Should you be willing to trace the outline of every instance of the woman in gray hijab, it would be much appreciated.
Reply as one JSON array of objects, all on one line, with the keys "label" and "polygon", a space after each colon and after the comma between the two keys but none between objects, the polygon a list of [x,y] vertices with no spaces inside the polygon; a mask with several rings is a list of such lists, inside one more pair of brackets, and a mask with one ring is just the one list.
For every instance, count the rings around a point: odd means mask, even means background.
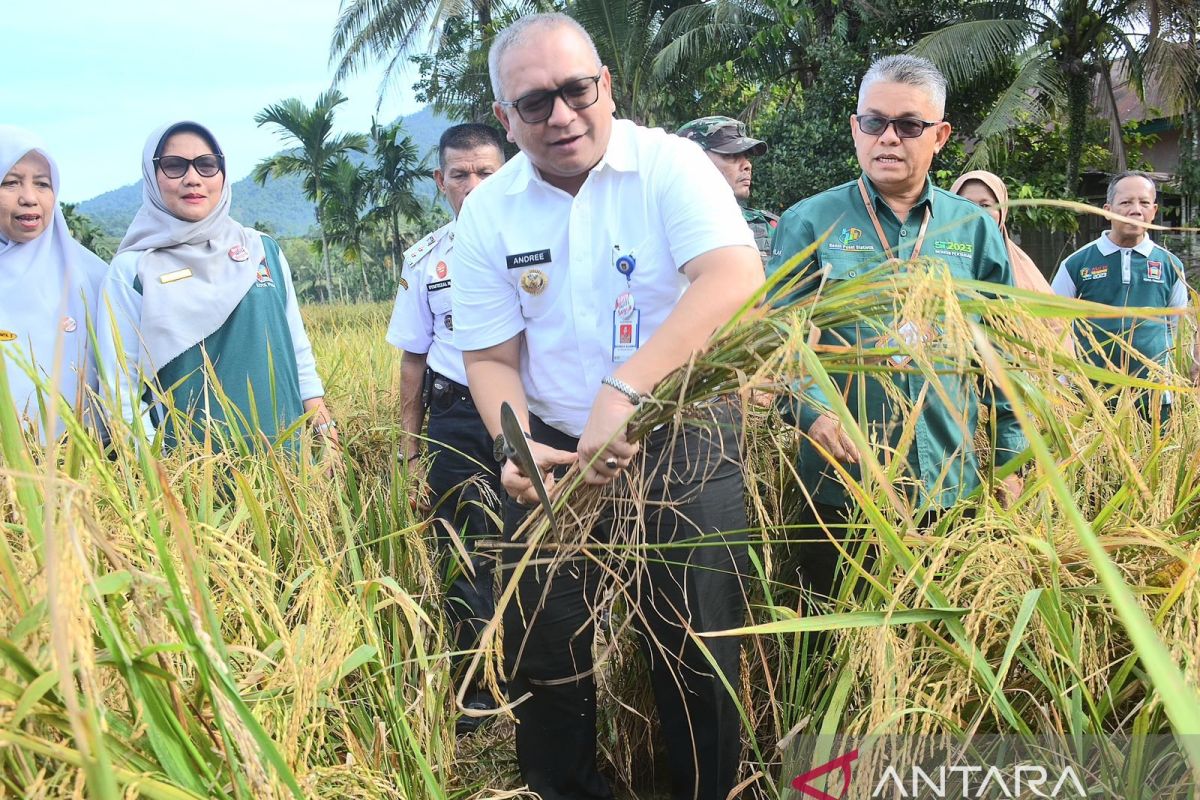
[{"label": "woman in gray hijab", "polygon": [[151,133],[143,152],[143,202],[121,243],[104,282],[101,306],[98,310],[100,359],[105,383],[129,425],[140,415],[149,424],[163,427],[168,446],[184,437],[183,425],[200,440],[207,429],[217,435],[274,442],[306,412],[317,433],[336,445],[336,429],[323,398],[324,391],[300,316],[288,264],[277,244],[270,238],[230,218],[231,193],[222,150],[210,130],[195,122],[177,122]]},{"label": "woman in gray hijab", "polygon": [[[58,167],[42,142],[28,130],[0,124],[0,360],[5,361],[9,386],[19,419],[36,427],[43,442],[64,433],[65,425],[61,415],[50,414],[54,391],[75,411],[84,411],[96,383],[94,356],[89,345],[86,321],[108,265],[73,239],[56,198],[61,187]],[[53,428],[46,427],[56,415]]]}]

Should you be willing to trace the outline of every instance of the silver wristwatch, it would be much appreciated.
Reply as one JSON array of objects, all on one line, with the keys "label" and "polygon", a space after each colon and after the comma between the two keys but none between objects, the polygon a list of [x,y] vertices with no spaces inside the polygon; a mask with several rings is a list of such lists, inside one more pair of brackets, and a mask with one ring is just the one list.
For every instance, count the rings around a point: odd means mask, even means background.
[{"label": "silver wristwatch", "polygon": [[640,406],[646,397],[640,393],[627,383],[610,375],[603,377],[601,383],[610,387],[616,390],[626,397],[635,408]]}]

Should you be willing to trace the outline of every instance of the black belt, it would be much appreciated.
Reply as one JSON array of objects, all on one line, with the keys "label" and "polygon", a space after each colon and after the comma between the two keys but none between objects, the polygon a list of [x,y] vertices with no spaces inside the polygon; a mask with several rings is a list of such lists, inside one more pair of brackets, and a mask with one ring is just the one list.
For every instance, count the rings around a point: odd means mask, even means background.
[{"label": "black belt", "polygon": [[431,402],[437,402],[452,398],[470,403],[473,401],[468,387],[434,371],[430,370],[431,386]]}]

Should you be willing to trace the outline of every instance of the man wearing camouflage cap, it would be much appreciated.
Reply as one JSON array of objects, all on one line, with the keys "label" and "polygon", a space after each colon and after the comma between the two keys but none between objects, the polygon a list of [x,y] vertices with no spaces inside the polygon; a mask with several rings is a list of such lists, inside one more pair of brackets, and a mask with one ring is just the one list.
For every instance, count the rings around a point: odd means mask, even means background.
[{"label": "man wearing camouflage cap", "polygon": [[745,124],[735,119],[723,116],[706,116],[689,122],[679,128],[676,133],[699,144],[727,181],[742,208],[743,216],[753,233],[765,264],[770,257],[778,217],[768,212],[746,207],[751,193],[752,169],[751,158],[766,154],[768,147],[766,142],[748,137]]}]

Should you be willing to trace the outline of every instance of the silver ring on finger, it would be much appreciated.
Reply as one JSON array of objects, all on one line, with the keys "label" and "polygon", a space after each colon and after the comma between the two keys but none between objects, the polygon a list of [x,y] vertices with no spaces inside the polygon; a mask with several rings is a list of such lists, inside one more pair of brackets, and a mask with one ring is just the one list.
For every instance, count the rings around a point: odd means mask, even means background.
[{"label": "silver ring on finger", "polygon": [[608,457],[604,462],[606,467],[611,470],[616,470],[619,465],[618,459],[614,457]]}]

